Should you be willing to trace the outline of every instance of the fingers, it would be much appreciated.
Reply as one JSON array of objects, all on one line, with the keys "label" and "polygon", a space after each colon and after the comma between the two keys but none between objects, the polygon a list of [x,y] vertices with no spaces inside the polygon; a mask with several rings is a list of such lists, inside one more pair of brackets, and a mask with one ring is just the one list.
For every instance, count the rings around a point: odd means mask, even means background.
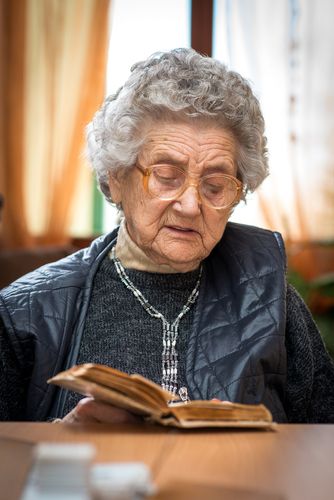
[{"label": "fingers", "polygon": [[139,418],[123,409],[117,408],[105,403],[96,401],[91,398],[84,398],[78,403],[76,412],[78,417],[84,421],[95,421],[105,423],[134,423],[139,421]]},{"label": "fingers", "polygon": [[112,405],[97,401],[92,398],[83,398],[72,411],[63,418],[63,422],[70,423],[111,423],[115,424],[124,423],[135,423],[142,422],[141,418],[125,410],[111,406]]}]

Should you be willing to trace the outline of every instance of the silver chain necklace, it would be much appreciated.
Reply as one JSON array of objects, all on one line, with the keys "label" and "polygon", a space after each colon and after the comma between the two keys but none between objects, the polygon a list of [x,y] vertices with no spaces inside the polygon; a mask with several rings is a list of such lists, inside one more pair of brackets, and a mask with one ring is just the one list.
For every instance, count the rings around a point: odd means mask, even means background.
[{"label": "silver chain necklace", "polygon": [[[146,312],[152,317],[162,320],[163,336],[162,367],[162,380],[161,384],[162,388],[171,392],[176,396],[177,390],[178,356],[176,348],[176,343],[178,335],[178,330],[180,321],[195,302],[198,296],[202,272],[202,266],[200,267],[199,276],[195,286],[188,298],[186,303],[178,315],[172,323],[168,322],[161,312],[152,306],[142,294],[135,286],[128,276],[122,264],[115,254],[115,246],[111,252],[111,257],[114,263],[117,272],[122,282],[133,294],[140,303]],[[187,400],[188,398],[186,387],[182,387],[179,392],[181,399]]]}]

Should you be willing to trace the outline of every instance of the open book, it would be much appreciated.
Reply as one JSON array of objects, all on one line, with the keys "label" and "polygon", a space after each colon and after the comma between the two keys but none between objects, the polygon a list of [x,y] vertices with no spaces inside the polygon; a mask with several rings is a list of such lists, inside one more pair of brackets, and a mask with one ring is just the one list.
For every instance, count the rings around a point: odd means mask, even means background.
[{"label": "open book", "polygon": [[142,376],[136,374],[130,375],[110,367],[96,364],[83,364],[69,369],[60,373],[48,380],[48,382],[113,405],[143,416],[146,420],[166,426],[185,428],[216,427],[251,427],[268,428],[273,426],[271,413],[263,404],[253,405],[201,400],[195,400],[184,403],[171,393],[163,389],[158,385]]}]

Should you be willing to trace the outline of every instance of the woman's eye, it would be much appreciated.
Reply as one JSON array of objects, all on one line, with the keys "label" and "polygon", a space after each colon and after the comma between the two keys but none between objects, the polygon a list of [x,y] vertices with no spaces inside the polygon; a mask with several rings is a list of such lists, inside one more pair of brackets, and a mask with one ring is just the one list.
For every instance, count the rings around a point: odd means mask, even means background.
[{"label": "woman's eye", "polygon": [[162,174],[156,174],[156,177],[158,181],[163,182],[172,182],[176,180],[178,178],[171,176]]},{"label": "woman's eye", "polygon": [[220,184],[205,183],[205,189],[206,191],[211,193],[214,194],[220,193],[224,190],[224,186]]},{"label": "woman's eye", "polygon": [[173,170],[169,170],[165,169],[167,170],[159,170],[154,172],[156,179],[160,182],[177,182],[182,176],[179,172],[171,171]]}]

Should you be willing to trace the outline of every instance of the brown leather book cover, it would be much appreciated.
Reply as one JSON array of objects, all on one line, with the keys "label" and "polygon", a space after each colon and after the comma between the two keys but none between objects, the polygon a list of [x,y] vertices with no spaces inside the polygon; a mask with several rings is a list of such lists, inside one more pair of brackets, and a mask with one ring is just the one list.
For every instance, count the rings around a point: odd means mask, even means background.
[{"label": "brown leather book cover", "polygon": [[113,405],[143,416],[146,420],[163,425],[184,428],[225,427],[273,428],[272,414],[263,404],[251,405],[227,402],[200,400],[183,402],[170,393],[146,378],[136,374],[130,375],[110,367],[96,364],[86,364],[75,366],[52,377],[48,382]]}]

